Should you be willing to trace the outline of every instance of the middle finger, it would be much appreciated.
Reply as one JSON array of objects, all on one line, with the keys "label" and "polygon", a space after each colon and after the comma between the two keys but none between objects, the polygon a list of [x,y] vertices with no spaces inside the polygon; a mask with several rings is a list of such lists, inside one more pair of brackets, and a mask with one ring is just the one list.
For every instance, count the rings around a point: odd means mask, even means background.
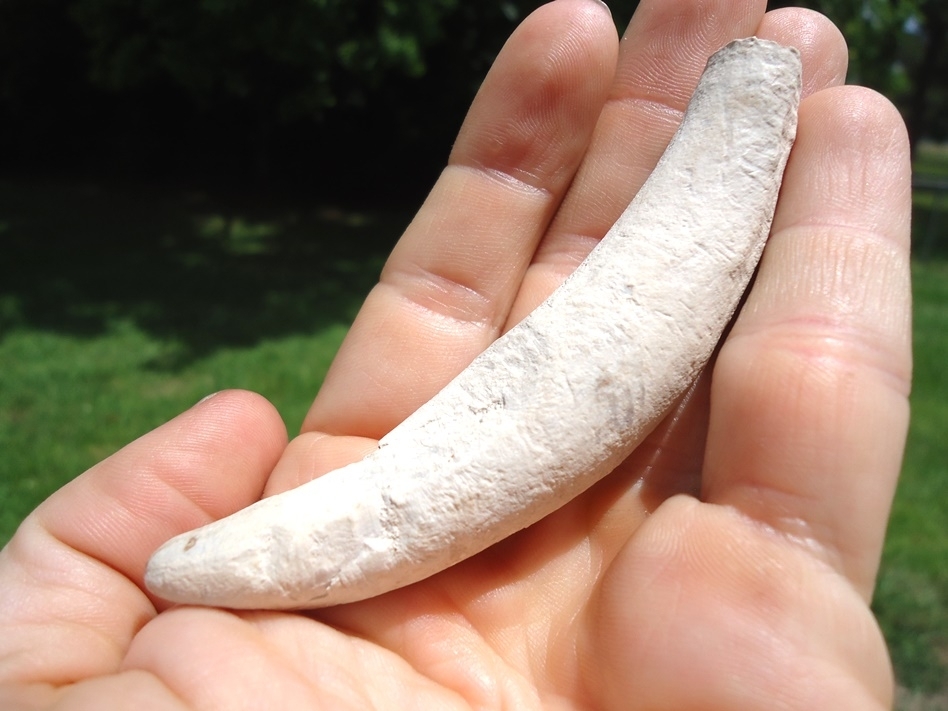
[{"label": "middle finger", "polygon": [[803,55],[806,94],[843,80],[847,59],[845,41],[826,17],[796,8],[764,14],[766,3],[759,0],[642,0],[622,39],[616,76],[608,101],[602,112],[585,159],[532,262],[508,320],[508,328],[520,320],[552,292],[602,238],[646,180],[676,130],[709,56],[733,39],[754,34],[797,47]]}]

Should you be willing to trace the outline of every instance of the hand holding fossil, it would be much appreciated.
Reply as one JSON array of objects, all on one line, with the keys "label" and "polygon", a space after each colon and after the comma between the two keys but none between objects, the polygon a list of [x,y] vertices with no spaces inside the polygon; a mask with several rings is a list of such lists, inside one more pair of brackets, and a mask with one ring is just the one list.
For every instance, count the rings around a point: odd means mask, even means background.
[{"label": "hand holding fossil", "polygon": [[[443,174],[396,249],[352,329],[298,437],[288,444],[277,413],[257,396],[229,391],[207,400],[96,466],[37,508],[0,556],[0,707],[198,708],[406,708],[799,709],[886,709],[892,692],[885,646],[868,608],[904,441],[909,371],[908,223],[910,178],[905,130],[891,104],[871,91],[843,85],[847,47],[831,23],[805,10],[767,12],[757,0],[643,2],[620,44],[605,8],[590,0],[556,0],[530,16],[509,40],[474,103]],[[301,614],[171,606],[144,588],[146,560],[165,541],[360,458],[553,292],[612,225],[651,172],[675,130],[709,55],[732,40],[755,35],[801,50],[804,101],[769,240],[751,292],[712,367],[615,471],[541,521],[443,572],[372,599]]]}]

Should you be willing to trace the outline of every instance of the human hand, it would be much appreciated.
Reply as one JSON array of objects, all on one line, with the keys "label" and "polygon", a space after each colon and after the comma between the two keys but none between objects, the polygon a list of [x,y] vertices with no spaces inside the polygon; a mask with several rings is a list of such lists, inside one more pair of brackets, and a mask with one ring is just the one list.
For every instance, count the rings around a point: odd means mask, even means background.
[{"label": "human hand", "polygon": [[[221,393],[132,444],[64,488],[32,514],[0,558],[0,705],[159,708],[317,707],[787,709],[883,708],[890,703],[891,679],[884,644],[868,608],[907,424],[909,371],[908,220],[910,188],[905,131],[893,107],[871,91],[840,85],[846,62],[845,44],[830,23],[801,9],[763,14],[764,2],[720,0],[643,3],[619,48],[606,10],[590,0],[558,0],[530,17],[507,44],[473,106],[444,173],[393,254],[346,341],[299,435],[284,452],[285,434],[274,409],[250,394]],[[640,186],[673,132],[708,55],[731,39],[752,34],[797,46],[803,52],[806,98],[771,237],[756,283],[712,370],[619,470],[553,515],[485,552],[431,579],[372,600],[308,614],[171,608],[142,591],[146,558],[162,541],[357,458],[550,292],[602,236]]]}]

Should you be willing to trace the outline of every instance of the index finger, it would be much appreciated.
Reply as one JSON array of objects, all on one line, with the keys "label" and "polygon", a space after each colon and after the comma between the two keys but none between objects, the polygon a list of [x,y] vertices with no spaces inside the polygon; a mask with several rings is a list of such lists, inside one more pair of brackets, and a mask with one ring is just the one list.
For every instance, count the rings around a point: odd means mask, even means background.
[{"label": "index finger", "polygon": [[542,7],[524,21],[505,46],[472,105],[445,170],[386,264],[379,283],[371,292],[345,340],[304,423],[303,430],[379,438],[427,400],[495,339],[503,326],[525,270],[584,153],[613,75],[617,41],[615,28],[605,6],[592,0],[560,0]]}]

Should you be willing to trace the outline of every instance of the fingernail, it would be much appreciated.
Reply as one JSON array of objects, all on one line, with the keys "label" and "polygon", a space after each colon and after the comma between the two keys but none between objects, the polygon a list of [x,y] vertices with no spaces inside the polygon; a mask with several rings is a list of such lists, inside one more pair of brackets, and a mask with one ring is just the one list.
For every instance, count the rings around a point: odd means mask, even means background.
[{"label": "fingernail", "polygon": [[210,400],[218,395],[219,391],[207,395],[199,400],[194,406],[196,407]]},{"label": "fingernail", "polygon": [[611,16],[611,9],[605,0],[595,0],[595,1],[608,11]]}]

